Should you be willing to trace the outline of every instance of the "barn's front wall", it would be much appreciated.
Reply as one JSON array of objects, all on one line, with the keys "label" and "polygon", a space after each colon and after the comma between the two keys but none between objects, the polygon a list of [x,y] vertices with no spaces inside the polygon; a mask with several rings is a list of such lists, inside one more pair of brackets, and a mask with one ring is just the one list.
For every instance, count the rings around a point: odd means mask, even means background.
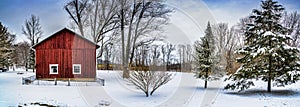
[{"label": "barn's front wall", "polygon": [[[66,30],[62,30],[36,46],[35,48],[36,52],[36,74],[37,78],[41,79],[46,78],[95,78],[96,74],[96,45],[83,39],[83,38],[76,36],[73,32]],[[50,65],[52,64],[58,64],[58,73],[56,74],[50,74]],[[82,73],[78,74],[73,73],[73,64],[81,65],[81,72]]]}]

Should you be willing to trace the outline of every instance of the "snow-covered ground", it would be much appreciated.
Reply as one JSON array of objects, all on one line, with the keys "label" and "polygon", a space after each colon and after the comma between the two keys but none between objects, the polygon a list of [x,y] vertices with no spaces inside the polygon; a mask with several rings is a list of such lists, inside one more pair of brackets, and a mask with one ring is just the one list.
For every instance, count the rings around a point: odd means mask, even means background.
[{"label": "snow-covered ground", "polygon": [[121,107],[125,106],[134,107],[150,107],[154,106],[165,107],[201,107],[205,106],[218,107],[254,107],[298,107],[300,104],[300,83],[299,83],[284,87],[273,87],[273,93],[269,93],[265,92],[267,83],[258,81],[254,83],[256,86],[244,92],[238,93],[231,91],[226,91],[222,89],[226,84],[221,80],[219,81],[209,82],[208,89],[203,89],[203,81],[195,79],[191,73],[185,73],[173,72],[173,79],[168,83],[157,90],[153,96],[145,97],[144,93],[138,90],[133,86],[130,85],[121,78],[121,71],[97,71],[97,77],[105,79],[105,86],[101,86],[100,84],[91,82],[71,82],[71,86],[67,86],[67,82],[58,81],[58,85],[54,85],[54,81],[39,81],[39,86],[37,81],[30,85],[21,85],[21,78],[35,75],[32,73],[25,73],[22,75],[17,75],[17,71],[6,72],[0,73],[0,107],[13,106],[35,103],[44,103],[54,105],[77,107],[89,107],[106,106],[100,104],[106,104],[112,107]]}]

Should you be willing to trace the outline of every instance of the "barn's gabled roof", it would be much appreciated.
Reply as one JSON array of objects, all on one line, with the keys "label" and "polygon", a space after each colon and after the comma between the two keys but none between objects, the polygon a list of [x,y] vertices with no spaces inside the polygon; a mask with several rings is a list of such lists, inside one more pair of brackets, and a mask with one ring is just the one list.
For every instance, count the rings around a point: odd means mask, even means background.
[{"label": "barn's gabled roof", "polygon": [[82,39],[95,45],[96,45],[96,49],[100,47],[100,46],[93,42],[85,38],[71,30],[67,28],[63,28],[63,29],[57,32],[46,38],[40,42],[36,44],[33,46],[31,47],[35,49],[35,47],[39,45],[40,44],[41,44],[45,41],[46,41],[54,36],[59,33],[65,31],[67,31],[72,33],[76,36]]}]

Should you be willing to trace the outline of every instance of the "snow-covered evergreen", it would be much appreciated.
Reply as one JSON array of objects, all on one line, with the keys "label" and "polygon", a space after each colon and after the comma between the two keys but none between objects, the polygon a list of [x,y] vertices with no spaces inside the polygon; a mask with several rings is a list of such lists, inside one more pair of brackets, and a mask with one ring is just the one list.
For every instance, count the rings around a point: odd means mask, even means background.
[{"label": "snow-covered evergreen", "polygon": [[12,62],[11,61],[12,57],[11,53],[12,55],[12,50],[14,50],[10,47],[12,47],[12,44],[15,38],[15,35],[10,34],[7,28],[8,27],[5,27],[0,21],[0,68],[7,67],[11,66]]},{"label": "snow-covered evergreen", "polygon": [[220,71],[220,67],[216,64],[218,64],[216,50],[215,42],[211,27],[209,21],[205,32],[205,36],[201,38],[201,41],[196,41],[194,45],[196,52],[195,50],[195,58],[197,62],[196,74],[195,76],[198,78],[205,80],[204,88],[207,88],[207,81],[209,80],[213,80],[218,79],[223,75],[218,71]]},{"label": "snow-covered evergreen", "polygon": [[237,59],[237,62],[242,63],[242,66],[238,69],[236,73],[232,75],[228,78],[234,81],[234,83],[226,85],[225,89],[236,89],[243,90],[249,88],[250,86],[254,86],[253,79],[260,79],[268,83],[268,92],[271,92],[272,82],[274,86],[282,86],[291,84],[296,82],[299,78],[299,60],[298,56],[299,50],[289,45],[289,41],[292,40],[290,36],[286,35],[288,30],[279,23],[283,10],[284,10],[283,6],[278,4],[278,2],[270,0],[265,0],[267,1],[262,1],[261,10],[254,9],[253,14],[249,18],[255,20],[251,23],[247,24],[247,29],[245,32],[245,46],[236,52],[236,53],[240,55],[241,57]]}]

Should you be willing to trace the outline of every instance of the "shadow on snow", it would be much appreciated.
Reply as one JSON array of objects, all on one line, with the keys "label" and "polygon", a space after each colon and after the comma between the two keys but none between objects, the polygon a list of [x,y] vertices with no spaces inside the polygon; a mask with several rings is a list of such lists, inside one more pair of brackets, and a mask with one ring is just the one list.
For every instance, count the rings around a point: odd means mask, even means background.
[{"label": "shadow on snow", "polygon": [[253,89],[251,90],[247,90],[239,92],[223,92],[226,94],[235,95],[248,97],[260,95],[261,96],[267,96],[282,97],[293,97],[300,96],[300,93],[296,91],[292,90],[273,90],[270,92],[265,91],[267,90],[257,89]]}]

